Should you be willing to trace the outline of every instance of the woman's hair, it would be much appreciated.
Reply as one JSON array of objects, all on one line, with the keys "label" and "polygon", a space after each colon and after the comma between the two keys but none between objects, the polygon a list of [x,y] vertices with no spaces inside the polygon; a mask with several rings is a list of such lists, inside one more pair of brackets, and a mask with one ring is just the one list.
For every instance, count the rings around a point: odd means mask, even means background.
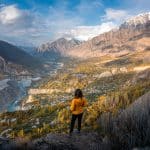
[{"label": "woman's hair", "polygon": [[75,92],[75,98],[82,98],[83,97],[83,93],[82,93],[81,89],[76,89]]}]

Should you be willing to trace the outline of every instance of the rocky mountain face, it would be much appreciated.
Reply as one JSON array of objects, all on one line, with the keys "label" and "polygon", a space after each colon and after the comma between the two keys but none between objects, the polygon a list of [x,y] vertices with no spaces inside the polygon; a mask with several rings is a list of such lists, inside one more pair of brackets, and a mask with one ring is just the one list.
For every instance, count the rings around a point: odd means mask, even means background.
[{"label": "rocky mountain face", "polygon": [[130,28],[131,26],[136,28],[140,26],[143,26],[144,28],[145,24],[147,24],[150,20],[150,12],[146,13],[140,14],[134,17],[133,17],[130,19],[124,22],[121,26],[123,28]]},{"label": "rocky mountain face", "polygon": [[132,18],[128,20],[122,24],[120,26],[118,29],[115,29],[100,35],[84,43],[73,48],[68,51],[68,55],[74,57],[83,57],[81,58],[95,57],[108,54],[118,55],[122,55],[136,50],[143,50],[148,49],[150,40],[150,13],[144,13],[146,14],[141,14]]},{"label": "rocky mountain face", "polygon": [[83,58],[96,57],[108,54],[115,55],[122,55],[137,50],[143,50],[148,49],[150,40],[149,38],[150,36],[150,12],[142,14],[140,14],[122,23],[118,29],[114,29],[110,31],[100,35],[90,40],[85,42],[81,42],[77,40],[74,39],[70,40],[66,40],[65,38],[61,38],[51,43],[51,42],[46,43],[41,45],[37,50],[37,54],[39,55],[39,54],[46,57],[51,56],[51,57],[66,56]]},{"label": "rocky mountain face", "polygon": [[64,38],[61,38],[53,42],[50,42],[43,44],[37,48],[37,54],[35,55],[40,55],[46,57],[52,57],[56,58],[54,57],[66,56],[69,50],[81,44],[81,42],[75,39],[68,40]]}]

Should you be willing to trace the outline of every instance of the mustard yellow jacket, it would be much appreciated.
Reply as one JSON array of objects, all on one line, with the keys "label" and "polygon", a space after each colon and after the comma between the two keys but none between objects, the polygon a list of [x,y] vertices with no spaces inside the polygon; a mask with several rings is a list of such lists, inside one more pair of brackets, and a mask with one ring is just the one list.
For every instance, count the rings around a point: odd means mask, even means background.
[{"label": "mustard yellow jacket", "polygon": [[77,98],[79,99],[75,98],[71,101],[70,111],[71,109],[72,114],[78,115],[79,114],[83,113],[83,107],[87,106],[87,100],[84,98],[80,99],[82,98]]}]

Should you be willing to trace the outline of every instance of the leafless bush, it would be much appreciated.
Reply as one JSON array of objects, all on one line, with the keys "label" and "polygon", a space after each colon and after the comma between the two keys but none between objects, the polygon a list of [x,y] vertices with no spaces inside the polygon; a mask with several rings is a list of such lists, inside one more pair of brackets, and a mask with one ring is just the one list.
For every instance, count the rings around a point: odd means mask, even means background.
[{"label": "leafless bush", "polygon": [[134,147],[140,147],[149,146],[150,144],[150,92],[148,92],[148,93],[139,98],[139,99],[129,106],[129,107],[118,114],[114,116],[112,114],[108,113],[103,114],[100,118],[99,120],[100,128],[102,129],[101,132],[102,132],[109,137],[114,149],[131,149]]}]

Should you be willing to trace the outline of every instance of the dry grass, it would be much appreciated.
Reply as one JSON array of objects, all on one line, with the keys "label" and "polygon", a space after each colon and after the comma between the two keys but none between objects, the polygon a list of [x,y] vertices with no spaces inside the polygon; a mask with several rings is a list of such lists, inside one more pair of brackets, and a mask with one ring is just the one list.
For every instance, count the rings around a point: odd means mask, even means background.
[{"label": "dry grass", "polygon": [[150,99],[150,92],[148,92],[148,93],[139,98],[139,99],[132,104],[126,109],[115,116],[110,113],[106,113],[101,116],[99,120],[100,125],[103,130],[103,133],[108,136],[110,140],[112,143],[114,149],[131,149],[134,147],[141,147],[150,146]]}]

